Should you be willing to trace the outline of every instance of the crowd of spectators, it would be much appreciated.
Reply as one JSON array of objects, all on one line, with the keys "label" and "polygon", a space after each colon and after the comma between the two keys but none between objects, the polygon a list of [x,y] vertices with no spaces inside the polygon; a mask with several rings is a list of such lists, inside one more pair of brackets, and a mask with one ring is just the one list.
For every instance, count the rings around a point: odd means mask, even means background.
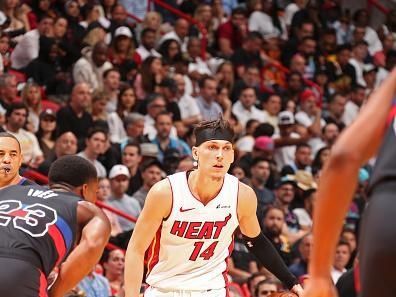
[{"label": "crowd of spectators", "polygon": [[[351,12],[342,8],[340,0],[211,0],[172,0],[167,2],[199,21],[207,34],[184,19],[156,7],[139,23],[130,18],[122,3],[115,0],[4,0],[0,5],[0,128],[18,137],[22,147],[24,168],[33,169],[46,176],[51,162],[64,155],[77,154],[93,163],[100,177],[98,199],[136,218],[142,210],[147,193],[154,184],[169,174],[194,168],[191,149],[194,144],[192,132],[195,123],[223,116],[231,123],[237,136],[235,143],[236,159],[229,172],[253,188],[258,198],[257,214],[264,233],[272,242],[290,269],[305,284],[311,241],[312,214],[321,171],[339,134],[354,121],[370,94],[385,78],[396,63],[396,13],[392,10],[387,16],[386,22],[377,28],[369,27],[370,13],[365,8]],[[80,296],[122,296],[124,252],[135,223],[106,211],[112,224],[112,243],[121,248],[105,252],[101,262],[72,294]],[[248,296],[263,297],[283,288],[248,251],[237,231],[234,252],[228,261],[231,292],[234,296]],[[334,284],[354,263],[360,218],[366,202],[366,192],[373,161],[360,170],[359,185],[345,221],[345,227],[337,247],[332,273]]]}]

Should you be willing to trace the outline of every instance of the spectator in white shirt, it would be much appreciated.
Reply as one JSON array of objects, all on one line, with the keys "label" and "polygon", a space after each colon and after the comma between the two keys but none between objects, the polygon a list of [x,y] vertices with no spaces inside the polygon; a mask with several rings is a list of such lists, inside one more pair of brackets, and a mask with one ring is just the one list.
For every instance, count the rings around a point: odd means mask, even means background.
[{"label": "spectator in white shirt", "polygon": [[183,52],[185,52],[187,49],[188,36],[189,24],[186,19],[180,18],[178,19],[177,19],[174,26],[174,30],[171,31],[165,34],[160,40],[158,45],[160,46],[163,42],[169,39],[173,39],[177,41],[180,45]]},{"label": "spectator in white shirt", "polygon": [[25,33],[12,52],[11,57],[11,64],[13,68],[17,69],[21,69],[25,67],[33,60],[38,57],[39,51],[39,39],[41,35],[48,36],[48,37],[52,34],[54,21],[49,15],[44,15],[41,19],[38,25],[37,29],[32,30]]},{"label": "spectator in white shirt", "polygon": [[345,110],[343,115],[342,120],[346,126],[349,126],[355,119],[358,115],[361,107],[366,99],[366,89],[365,87],[360,85],[356,85],[351,92],[349,101],[347,102],[345,106]]},{"label": "spectator in white shirt", "polygon": [[331,276],[334,284],[336,284],[338,280],[341,276],[343,274],[347,271],[346,268],[351,256],[351,248],[347,241],[340,241],[337,246],[334,260],[333,265],[331,272]]},{"label": "spectator in white shirt", "polygon": [[258,109],[255,105],[257,98],[255,89],[251,87],[244,87],[241,92],[238,101],[233,105],[232,110],[233,114],[238,118],[238,120],[243,127],[245,127],[248,120],[255,119],[261,123],[266,121],[266,116],[262,110]]},{"label": "spectator in white shirt", "polygon": [[141,34],[141,42],[140,46],[136,49],[136,51],[139,55],[142,61],[143,61],[148,57],[150,56],[161,57],[160,53],[159,53],[155,50],[156,36],[156,31],[152,29],[148,28],[144,28]]}]

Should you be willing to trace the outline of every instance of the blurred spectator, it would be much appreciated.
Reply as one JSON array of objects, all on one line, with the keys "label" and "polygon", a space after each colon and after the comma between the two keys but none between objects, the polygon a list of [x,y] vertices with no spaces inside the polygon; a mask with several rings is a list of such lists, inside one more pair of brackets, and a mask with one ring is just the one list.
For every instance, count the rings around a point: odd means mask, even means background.
[{"label": "blurred spectator", "polygon": [[126,138],[122,143],[123,144],[127,142],[127,141],[148,142],[149,140],[147,136],[143,134],[145,126],[145,117],[139,113],[134,112],[127,115],[124,120],[124,124],[127,136],[127,140]]},{"label": "blurred spectator", "polygon": [[195,99],[185,92],[185,81],[183,75],[179,74],[175,74],[173,78],[176,84],[177,88],[176,96],[175,98],[177,103],[180,110],[181,118],[182,123],[186,126],[191,126],[198,123],[202,119],[201,115],[200,110]]},{"label": "blurred spectator", "polygon": [[168,39],[161,43],[161,44],[158,50],[162,57],[163,61],[171,67],[175,64],[176,60],[180,58],[182,54],[181,47],[179,43],[176,39]]},{"label": "blurred spectator", "polygon": [[139,143],[135,141],[128,141],[122,150],[122,156],[121,163],[126,166],[129,170],[130,175],[129,186],[127,192],[128,195],[132,195],[142,186],[143,182],[139,166],[142,160],[141,149]]},{"label": "blurred spectator", "polygon": [[219,85],[227,88],[229,93],[230,95],[232,91],[234,86],[235,81],[234,72],[234,68],[233,64],[229,61],[225,61],[218,65],[215,76],[218,81]]},{"label": "blurred spectator", "polygon": [[5,109],[9,109],[11,105],[17,98],[17,81],[15,76],[11,74],[5,73],[0,76],[0,102],[1,106]]},{"label": "blurred spectator", "polygon": [[156,31],[150,28],[145,28],[141,33],[141,42],[139,46],[136,50],[140,57],[141,61],[143,61],[150,56],[158,57],[162,57],[161,56],[155,49],[156,37]]},{"label": "blurred spectator", "polygon": [[141,167],[141,174],[143,181],[142,185],[133,195],[134,200],[138,201],[140,207],[143,208],[147,194],[153,185],[158,182],[162,179],[162,174],[163,170],[162,165],[158,160],[154,159],[152,160],[148,160],[143,163]]},{"label": "blurred spectator", "polygon": [[265,121],[273,126],[275,130],[275,133],[279,131],[278,124],[278,115],[281,110],[281,102],[282,104],[281,97],[277,94],[270,94],[262,103],[263,111],[265,115],[266,120]]},{"label": "blurred spectator", "polygon": [[112,68],[112,64],[108,60],[108,46],[103,42],[97,42],[92,48],[88,47],[83,50],[82,55],[83,55],[76,63],[73,68],[73,78],[76,83],[80,83],[84,82],[88,84],[90,88],[94,90],[103,88],[103,73],[108,69]]},{"label": "blurred spectator", "polygon": [[343,115],[345,111],[345,106],[347,101],[346,97],[342,95],[339,93],[335,93],[329,98],[327,114],[324,118],[327,124],[328,123],[332,123],[336,124],[339,128],[339,130],[344,130],[342,129],[346,126],[345,125],[342,120]]},{"label": "blurred spectator", "polygon": [[296,72],[300,74],[302,78],[307,78],[307,74],[306,72],[307,68],[306,63],[307,65],[307,62],[304,56],[299,53],[296,53],[296,54],[292,56],[290,62],[289,67],[291,72]]},{"label": "blurred spectator", "polygon": [[319,142],[320,142],[321,130],[325,123],[325,121],[321,118],[322,112],[321,108],[319,107],[317,95],[312,91],[307,89],[300,94],[300,111],[296,114],[295,118],[297,122],[307,128],[312,138],[309,140],[309,144],[313,147]]},{"label": "blurred spectator", "polygon": [[264,273],[260,272],[255,272],[257,273],[253,273],[249,278],[247,282],[247,286],[249,291],[248,293],[251,295],[247,295],[251,297],[255,296],[255,291],[257,287],[257,284],[266,279],[267,279],[267,277]]},{"label": "blurred spectator", "polygon": [[274,142],[272,138],[268,136],[261,136],[256,138],[255,139],[255,140],[252,152],[250,153],[245,154],[240,160],[240,164],[248,174],[250,174],[250,170],[253,160],[254,159],[258,157],[264,158],[268,160],[270,162],[272,162],[273,158],[274,146]]},{"label": "blurred spectator", "polygon": [[132,33],[130,29],[125,26],[121,26],[116,29],[111,43],[111,47],[109,51],[109,59],[112,64],[116,67],[121,68],[126,62],[131,61],[136,62],[134,63],[140,64],[141,62],[140,58],[136,52]]},{"label": "blurred spectator", "polygon": [[368,49],[367,42],[365,41],[361,41],[354,43],[352,50],[352,56],[349,62],[354,68],[356,75],[356,83],[365,86],[365,82],[363,78],[363,72],[366,58],[367,58],[368,53]]},{"label": "blurred spectator", "polygon": [[[293,101],[296,105],[299,100],[300,93],[303,91],[304,87],[304,83],[302,74],[297,71],[291,71],[287,77],[287,86],[283,96],[284,97],[290,101]],[[294,113],[296,108],[295,107],[293,112]]]},{"label": "blurred spectator", "polygon": [[[105,177],[103,177],[98,179],[98,184],[97,199],[103,203],[107,203],[107,201],[110,197],[111,193],[111,188],[109,179]],[[105,213],[109,220],[111,225],[111,235],[112,237],[116,236],[120,233],[122,232],[121,228],[119,224],[118,219],[116,214],[104,208],[103,207],[103,212]]]},{"label": "blurred spectator", "polygon": [[313,241],[313,237],[311,233],[310,233],[301,238],[301,239],[298,244],[298,251],[299,253],[298,262],[295,263],[289,266],[289,271],[293,274],[298,278],[308,273],[308,267],[310,255],[310,253]]},{"label": "blurred spectator", "polygon": [[343,274],[347,271],[346,268],[347,265],[351,256],[351,249],[348,243],[344,241],[340,241],[337,246],[336,249],[335,256],[332,269],[331,272],[331,276],[334,284],[336,284],[338,280],[341,276]]},{"label": "blurred spectator", "polygon": [[197,37],[190,37],[188,41],[187,48],[187,55],[189,60],[188,69],[188,73],[190,77],[191,77],[193,81],[200,81],[204,75],[211,75],[212,73],[208,65],[207,61],[201,58],[201,40]]},{"label": "blurred spectator", "polygon": [[311,159],[312,153],[312,151],[311,146],[305,143],[297,144],[296,148],[293,162],[289,163],[285,166],[282,169],[282,175],[289,174],[293,174],[297,171],[299,170],[303,170],[309,172],[311,171],[312,157]]},{"label": "blurred spectator", "polygon": [[349,91],[352,86],[356,84],[356,72],[354,66],[349,62],[351,58],[351,48],[349,44],[344,44],[346,45],[341,45],[337,47],[336,54],[336,58],[331,64],[327,65],[328,69],[328,73],[330,78],[330,81],[334,83],[334,87],[337,92],[344,94]]},{"label": "blurred spectator", "polygon": [[276,161],[277,167],[279,171],[286,165],[291,163],[294,161],[296,149],[296,145],[302,144],[306,142],[306,138],[301,137],[301,135],[295,132],[295,121],[293,113],[289,111],[281,111],[278,116],[278,121],[279,133],[274,134],[273,138],[275,145],[274,160]]},{"label": "blurred spectator", "polygon": [[366,87],[366,91],[367,95],[370,95],[378,85],[377,82],[376,78],[377,76],[377,71],[378,71],[377,67],[372,64],[365,64],[363,68],[363,74],[364,86]]},{"label": "blurred spectator", "polygon": [[155,138],[151,141],[158,146],[159,151],[158,160],[163,163],[166,152],[170,149],[176,149],[181,156],[191,155],[191,150],[187,144],[183,141],[177,138],[171,137],[171,130],[173,126],[172,116],[167,111],[163,111],[156,116],[155,121],[155,128],[157,132]]},{"label": "blurred spectator", "polygon": [[282,230],[284,226],[285,222],[285,214],[282,208],[274,207],[274,206],[270,206],[264,211],[263,218],[261,222],[262,226],[262,231],[272,243],[286,264],[286,265],[290,265],[291,261],[291,254],[289,242],[287,237],[282,234]]},{"label": "blurred spectator", "polygon": [[218,118],[219,114],[222,114],[222,109],[220,105],[216,101],[215,103],[216,98],[216,94],[217,82],[213,77],[209,76],[205,76],[199,83],[200,89],[200,94],[197,98],[197,103],[203,120],[209,120]]},{"label": "blurred spectator", "polygon": [[388,75],[390,70],[394,69],[393,68],[396,64],[396,50],[392,50],[394,49],[391,50],[390,49],[386,55],[386,59],[385,66],[379,68],[377,76],[377,83],[379,86]]},{"label": "blurred spectator", "polygon": [[324,148],[322,147],[327,147],[331,148],[337,139],[340,133],[340,130],[338,126],[334,123],[328,123],[323,127],[322,132],[321,143],[317,143],[319,144],[317,146],[312,148],[313,153],[315,156],[319,149]]},{"label": "blurred spectator", "polygon": [[28,109],[28,117],[26,126],[27,130],[34,133],[38,131],[39,125],[39,118],[41,111],[42,107],[40,87],[36,83],[32,82],[27,82],[24,87],[22,91],[21,97],[22,101]]},{"label": "blurred spectator", "polygon": [[256,93],[254,88],[250,87],[246,87],[241,90],[238,101],[233,105],[232,110],[233,114],[237,117],[242,126],[245,127],[248,120],[254,119],[260,122],[267,122],[267,116],[263,110],[258,109],[255,105],[257,98]]},{"label": "blurred spectator", "polygon": [[355,85],[350,94],[349,99],[345,106],[345,110],[342,119],[345,125],[348,126],[354,121],[366,99],[366,90],[364,86],[360,85]]},{"label": "blurred spectator", "polygon": [[111,296],[118,296],[122,289],[125,263],[125,256],[123,251],[118,249],[114,249],[104,254],[103,261],[104,275],[109,282],[111,291]]},{"label": "blurred spectator", "polygon": [[49,159],[53,159],[55,154],[56,129],[56,114],[50,109],[46,109],[41,112],[39,120],[39,127],[36,136],[41,149],[45,160]]},{"label": "blurred spectator", "polygon": [[77,83],[74,87],[71,93],[70,100],[68,104],[60,109],[57,113],[57,121],[58,135],[60,135],[67,131],[71,131],[77,137],[79,144],[79,148],[83,148],[83,143],[87,134],[88,129],[92,126],[93,120],[91,115],[86,111],[91,105],[92,98],[91,97],[91,92],[88,84],[84,83]]},{"label": "blurred spectator", "polygon": [[60,135],[59,135],[55,142],[55,146],[54,148],[55,154],[51,156],[53,157],[51,158],[47,158],[38,168],[39,172],[43,173],[44,175],[48,175],[49,170],[50,166],[52,163],[54,161],[58,158],[67,155],[73,155],[77,153],[77,139],[73,133],[71,132],[66,132]]},{"label": "blurred spectator", "polygon": [[157,40],[159,37],[160,39],[160,28],[163,21],[162,15],[156,11],[150,11],[146,13],[142,23],[137,25],[137,27],[135,31],[137,34],[137,38],[140,44],[140,39],[142,30],[149,28],[155,31]]},{"label": "blurred spectator", "polygon": [[156,92],[156,88],[162,80],[164,76],[162,61],[161,59],[155,56],[148,56],[143,62],[140,69],[140,73],[136,77],[134,84],[136,95],[139,100],[142,100],[154,92]]},{"label": "blurred spectator", "polygon": [[10,64],[10,48],[11,50],[10,41],[11,41],[9,36],[5,33],[3,32],[4,33],[0,33],[0,74],[3,74],[9,68]]},{"label": "blurred spectator", "polygon": [[322,147],[322,148],[318,150],[316,154],[312,163],[312,170],[319,170],[323,168],[323,166],[330,155],[330,148],[328,147]]},{"label": "blurred spectator", "polygon": [[356,234],[354,230],[348,228],[344,228],[342,231],[341,235],[341,239],[349,244],[351,251],[351,256],[347,266],[345,267],[348,269],[352,268],[354,264],[355,258],[356,260],[358,250],[357,247],[357,238]]},{"label": "blurred spectator", "polygon": [[[317,186],[313,178],[312,174],[305,171],[299,171],[296,173],[302,175],[306,179],[307,185],[302,185],[298,183],[299,188],[303,190],[301,198],[303,201],[303,208],[294,208],[293,211],[294,214],[297,218],[301,229],[308,230],[312,229],[313,210],[316,194],[316,190]],[[296,178],[297,180],[297,175]]]},{"label": "blurred spectator", "polygon": [[[111,187],[111,196],[107,202],[111,206],[132,216],[136,218],[138,217],[141,211],[141,207],[138,201],[130,196],[126,194],[127,189],[128,191],[130,174],[127,167],[123,165],[116,165],[111,168],[108,178],[109,176]],[[136,224],[122,217],[118,217],[118,221],[120,225],[123,232],[132,230]]]},{"label": "blurred spectator", "polygon": [[266,280],[261,281],[257,284],[254,297],[267,297],[272,296],[273,293],[278,292],[278,282],[274,280],[270,279],[266,279]]},{"label": "blurred spectator", "polygon": [[62,67],[63,64],[61,60],[60,52],[61,50],[55,39],[44,36],[40,36],[39,41],[39,50],[38,57],[29,62],[24,71],[27,77],[31,79],[45,89],[46,94],[51,95],[68,94],[71,81],[70,75]]},{"label": "blurred spectator", "polygon": [[166,107],[167,111],[171,114],[172,118],[175,123],[177,122],[179,123],[181,122],[181,118],[180,109],[178,105],[176,97],[178,91],[176,82],[171,78],[165,77],[160,83],[158,86],[159,87],[158,92],[163,96],[166,101]]},{"label": "blurred spectator", "polygon": [[126,85],[121,88],[118,94],[117,106],[116,111],[109,114],[107,120],[109,125],[109,129],[112,133],[110,135],[110,141],[113,143],[120,143],[126,139],[127,135],[125,129],[124,123],[124,119],[132,112],[135,106],[136,100],[134,89],[130,86]]},{"label": "blurred spectator", "polygon": [[91,128],[88,132],[87,137],[85,142],[86,146],[84,150],[78,153],[78,155],[91,162],[95,167],[97,171],[99,177],[106,177],[107,173],[105,167],[98,160],[99,155],[105,152],[105,144],[107,140],[107,133],[103,129],[99,128]]},{"label": "blurred spectator", "polygon": [[109,100],[107,93],[98,90],[93,92],[92,97],[91,111],[90,113],[92,117],[92,119],[94,123],[100,121],[106,121],[108,116],[107,114],[106,107],[107,103]]},{"label": "blurred spectator", "polygon": [[3,128],[7,132],[13,135],[17,138],[20,143],[21,147],[21,151],[23,156],[23,164],[30,167],[37,168],[44,160],[43,152],[41,150],[37,139],[35,135],[28,131],[23,128],[25,126],[28,114],[28,110],[23,103],[12,103],[6,113],[6,123]]},{"label": "blurred spectator", "polygon": [[25,33],[12,52],[11,57],[11,64],[14,69],[22,69],[28,65],[32,60],[38,57],[39,53],[39,40],[40,36],[51,36],[53,29],[53,19],[48,15],[43,15],[40,20],[37,29],[32,30]]},{"label": "blurred spectator", "polygon": [[120,74],[119,70],[114,68],[110,68],[103,72],[103,85],[102,90],[106,93],[108,97],[108,101],[106,107],[106,111],[109,113],[116,111],[118,102],[118,96],[120,85]]},{"label": "blurred spectator", "polygon": [[250,65],[246,69],[244,76],[240,79],[235,82],[231,95],[232,102],[236,102],[239,98],[240,93],[242,89],[248,86],[251,87],[255,88],[257,94],[261,95],[260,94],[260,89],[259,91],[260,83],[260,72],[258,67]]},{"label": "blurred spectator", "polygon": [[174,28],[173,30],[169,32],[162,36],[163,37],[159,40],[158,45],[161,46],[166,40],[170,40],[171,39],[176,40],[181,48],[181,49],[184,53],[187,49],[188,35],[189,25],[188,21],[182,18],[180,18],[175,21]]},{"label": "blurred spectator", "polygon": [[194,169],[194,161],[192,157],[193,156],[183,156],[185,157],[181,157],[178,163],[176,170],[176,172],[180,172],[189,171]]},{"label": "blurred spectator", "polygon": [[[147,135],[150,140],[154,139],[157,133],[155,126],[155,119],[162,111],[166,111],[166,104],[165,100],[162,95],[157,94],[153,94],[148,98],[147,103],[147,115],[146,113],[145,118],[144,129],[143,134]],[[173,126],[172,128],[172,136],[176,136],[177,135],[176,130]]]},{"label": "blurred spectator", "polygon": [[286,6],[285,11],[285,17],[284,15],[286,25],[288,30],[290,30],[290,28],[294,14],[301,9],[302,9],[305,7],[306,1],[302,0],[294,0]]},{"label": "blurred spectator", "polygon": [[364,30],[364,35],[363,33],[364,39],[368,45],[368,49],[370,53],[370,55],[374,55],[377,52],[382,50],[382,45],[375,30],[369,26],[369,15],[367,10],[365,9],[360,9],[354,12],[353,19],[355,27],[356,28],[363,28]]},{"label": "blurred spectator", "polygon": [[231,61],[236,69],[236,74],[238,78],[243,78],[246,71],[247,67],[253,65],[257,67],[261,68],[263,64],[260,55],[260,51],[262,44],[263,40],[261,34],[255,31],[249,33],[243,41],[242,46],[235,51],[231,57]]},{"label": "blurred spectator", "polygon": [[243,127],[236,116],[232,112],[232,102],[230,99],[229,89],[227,87],[223,86],[218,86],[217,89],[216,103],[218,103],[222,109],[222,115],[224,119],[228,120],[232,127],[236,135],[240,135],[243,131]]},{"label": "blurred spectator", "polygon": [[251,164],[250,175],[250,185],[256,194],[257,198],[257,215],[260,221],[265,209],[268,205],[273,203],[275,199],[273,192],[269,190],[266,186],[268,180],[270,175],[270,164],[265,158],[258,158],[253,159]]},{"label": "blurred spectator", "polygon": [[253,133],[256,128],[259,124],[260,122],[257,120],[253,119],[246,121],[245,131],[244,135],[239,138],[236,142],[235,145],[236,150],[237,148],[238,158],[240,158],[247,153],[251,152],[253,148],[255,140],[254,136],[253,138]]},{"label": "blurred spectator", "polygon": [[254,32],[252,31],[256,31],[261,34],[263,38],[270,36],[274,36],[281,37],[286,29],[286,25],[283,20],[278,17],[276,9],[272,0],[262,0],[262,6],[261,10],[257,10],[252,13],[249,18],[249,31]]},{"label": "blurred spectator", "polygon": [[85,294],[84,296],[87,297],[106,297],[111,296],[111,291],[109,282],[107,278],[93,270],[78,284],[78,288],[82,290]]},{"label": "blurred spectator", "polygon": [[237,7],[232,10],[231,18],[226,22],[220,25],[218,29],[218,41],[219,55],[226,57],[230,57],[234,52],[242,43],[247,34],[247,29],[246,12],[243,8]]}]

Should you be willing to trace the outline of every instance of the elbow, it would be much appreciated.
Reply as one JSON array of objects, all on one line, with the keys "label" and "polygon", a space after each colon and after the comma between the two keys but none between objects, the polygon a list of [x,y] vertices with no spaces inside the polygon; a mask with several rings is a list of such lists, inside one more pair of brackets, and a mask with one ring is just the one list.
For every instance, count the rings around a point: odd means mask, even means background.
[{"label": "elbow", "polygon": [[354,147],[349,147],[341,146],[336,144],[332,147],[331,151],[331,155],[328,161],[328,167],[334,169],[338,170],[342,170],[344,168],[351,168],[358,167],[358,169],[363,161],[363,158],[360,153],[353,148]]}]

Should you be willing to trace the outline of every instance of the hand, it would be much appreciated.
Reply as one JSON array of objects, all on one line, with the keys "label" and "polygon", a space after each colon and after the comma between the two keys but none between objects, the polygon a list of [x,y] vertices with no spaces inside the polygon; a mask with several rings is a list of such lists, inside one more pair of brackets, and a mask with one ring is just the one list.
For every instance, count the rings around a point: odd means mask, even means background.
[{"label": "hand", "polygon": [[292,292],[296,294],[300,297],[304,296],[303,295],[304,290],[303,289],[301,285],[299,284],[297,284],[293,286],[291,290],[291,292]]},{"label": "hand", "polygon": [[330,278],[320,278],[316,277],[314,278],[310,278],[308,281],[307,286],[302,295],[300,296],[305,297],[336,297],[338,296],[334,286]]}]

